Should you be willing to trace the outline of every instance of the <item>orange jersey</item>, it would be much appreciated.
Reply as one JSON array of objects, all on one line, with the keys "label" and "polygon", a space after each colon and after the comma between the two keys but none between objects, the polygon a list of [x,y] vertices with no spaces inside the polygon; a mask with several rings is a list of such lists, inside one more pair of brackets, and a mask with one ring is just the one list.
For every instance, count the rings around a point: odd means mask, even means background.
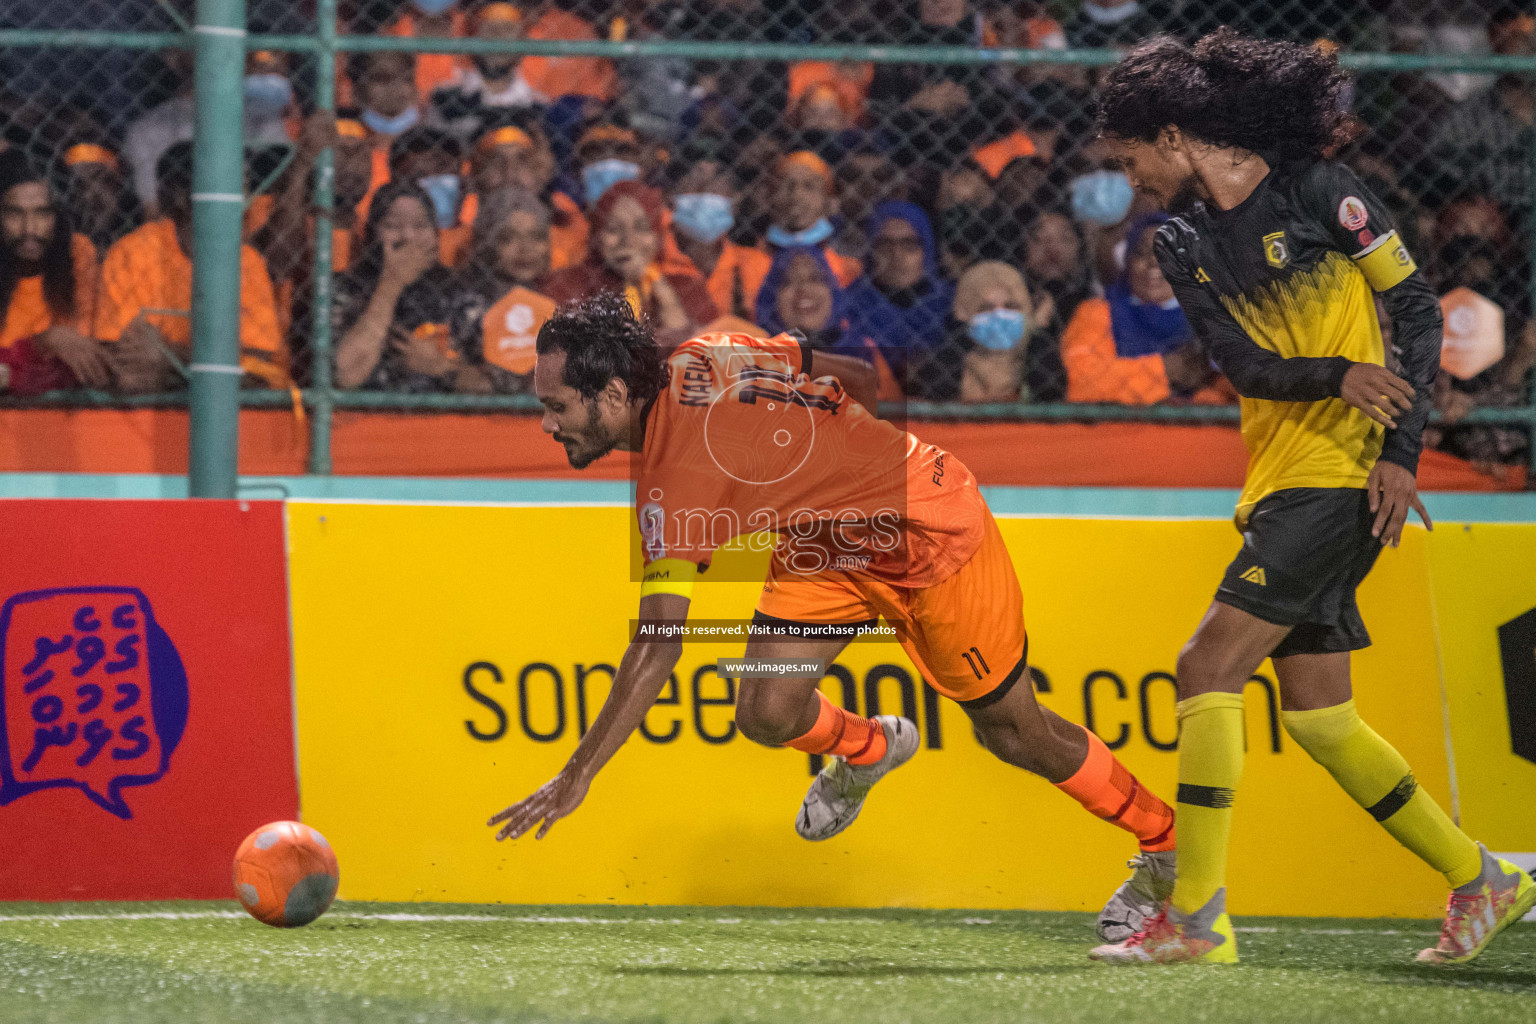
[{"label": "orange jersey", "polygon": [[[0,347],[8,348],[20,339],[41,333],[56,325],[44,294],[43,279],[40,274],[19,279],[16,283],[0,329]],[[94,246],[84,235],[74,234],[71,239],[71,254],[75,277],[75,309],[73,317],[60,323],[74,328],[84,334],[89,334],[91,330],[99,267]]]},{"label": "orange jersey", "polygon": [[957,458],[877,418],[850,398],[833,377],[815,378],[815,355],[785,335],[763,340],[743,334],[705,334],[681,345],[669,356],[670,380],[649,411],[637,478],[636,507],[647,564],[666,558],[708,564],[715,549],[738,535],[766,531],[780,534],[779,561],[799,574],[855,571],[894,586],[917,588],[935,585],[957,572],[979,548],[990,516],[973,475]]}]

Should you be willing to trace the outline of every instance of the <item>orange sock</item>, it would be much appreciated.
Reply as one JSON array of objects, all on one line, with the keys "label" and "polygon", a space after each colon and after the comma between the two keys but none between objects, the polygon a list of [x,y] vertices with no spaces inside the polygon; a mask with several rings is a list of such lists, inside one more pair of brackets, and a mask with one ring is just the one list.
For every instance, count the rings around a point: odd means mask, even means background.
[{"label": "orange sock", "polygon": [[851,764],[859,765],[872,763],[884,756],[887,746],[885,734],[879,723],[870,718],[860,717],[836,706],[818,690],[815,694],[819,701],[818,717],[813,727],[803,735],[787,742],[787,746],[807,753],[841,756]]},{"label": "orange sock", "polygon": [[1058,788],[1074,798],[1093,814],[1134,834],[1144,852],[1172,850],[1175,845],[1174,812],[1169,806],[1139,782],[1114,756],[1102,740],[1090,731],[1084,730],[1088,738],[1088,754],[1083,764],[1069,779],[1057,784]]}]

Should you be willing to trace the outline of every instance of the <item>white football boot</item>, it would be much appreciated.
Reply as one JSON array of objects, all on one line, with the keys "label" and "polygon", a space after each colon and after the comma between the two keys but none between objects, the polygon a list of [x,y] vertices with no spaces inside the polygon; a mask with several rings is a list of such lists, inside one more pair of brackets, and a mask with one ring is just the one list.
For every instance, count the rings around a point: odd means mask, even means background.
[{"label": "white football boot", "polygon": [[796,831],[803,838],[813,841],[826,840],[846,829],[858,816],[870,790],[877,781],[912,758],[919,748],[919,734],[914,722],[898,716],[883,715],[873,718],[884,730],[887,743],[886,753],[878,761],[865,765],[850,765],[841,757],[832,757],[810,786],[796,821]]},{"label": "white football boot", "polygon": [[1160,911],[1164,902],[1171,897],[1176,879],[1176,851],[1142,852],[1127,863],[1134,872],[1113,894],[1099,915],[1096,926],[1097,935],[1107,943],[1122,943],[1144,929],[1145,922]]}]

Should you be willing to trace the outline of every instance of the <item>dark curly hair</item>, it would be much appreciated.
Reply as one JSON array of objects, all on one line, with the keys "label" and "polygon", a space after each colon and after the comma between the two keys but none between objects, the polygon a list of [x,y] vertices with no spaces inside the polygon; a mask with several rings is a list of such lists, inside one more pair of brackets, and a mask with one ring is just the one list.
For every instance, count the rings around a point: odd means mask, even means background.
[{"label": "dark curly hair", "polygon": [[1351,80],[1332,52],[1312,45],[1247,37],[1224,27],[1189,45],[1168,35],[1153,37],[1134,48],[1108,73],[1099,95],[1098,127],[1103,134],[1150,143],[1164,127],[1174,126],[1203,142],[1253,151],[1271,162],[1302,159],[1319,160],[1349,139],[1350,121],[1347,110]]},{"label": "dark curly hair", "polygon": [[612,379],[624,380],[632,400],[647,404],[668,384],[669,374],[663,350],[657,345],[648,321],[637,316],[627,299],[621,294],[606,291],[563,304],[542,327],[536,340],[536,350],[540,355],[559,350],[567,355],[562,382],[578,391],[585,401],[594,401]]}]

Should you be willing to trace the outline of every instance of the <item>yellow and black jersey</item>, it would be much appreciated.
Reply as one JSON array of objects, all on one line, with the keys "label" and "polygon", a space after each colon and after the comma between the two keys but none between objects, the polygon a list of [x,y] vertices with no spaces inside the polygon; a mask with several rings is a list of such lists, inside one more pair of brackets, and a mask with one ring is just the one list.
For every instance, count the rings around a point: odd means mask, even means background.
[{"label": "yellow and black jersey", "polygon": [[[1281,489],[1301,487],[1363,487],[1378,457],[1416,471],[1441,343],[1439,303],[1376,199],[1347,167],[1330,162],[1274,167],[1245,201],[1228,211],[1200,205],[1159,229],[1155,255],[1189,320],[1214,360],[1242,396],[1242,433],[1250,454],[1246,483],[1237,510],[1239,524],[1263,497]],[[1343,376],[1353,362],[1386,363],[1372,290],[1381,293],[1394,326],[1395,367],[1418,391],[1414,407],[1390,433],[1338,398]]]}]

